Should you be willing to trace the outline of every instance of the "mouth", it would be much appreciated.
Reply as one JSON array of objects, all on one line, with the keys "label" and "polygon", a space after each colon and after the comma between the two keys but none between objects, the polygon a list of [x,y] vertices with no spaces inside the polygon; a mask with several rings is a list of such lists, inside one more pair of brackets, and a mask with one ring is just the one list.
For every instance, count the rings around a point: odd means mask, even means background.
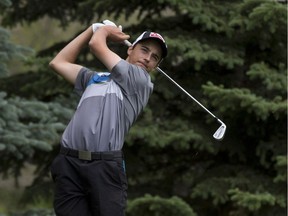
[{"label": "mouth", "polygon": [[141,62],[137,62],[137,65],[147,70],[147,66],[143,63]]}]

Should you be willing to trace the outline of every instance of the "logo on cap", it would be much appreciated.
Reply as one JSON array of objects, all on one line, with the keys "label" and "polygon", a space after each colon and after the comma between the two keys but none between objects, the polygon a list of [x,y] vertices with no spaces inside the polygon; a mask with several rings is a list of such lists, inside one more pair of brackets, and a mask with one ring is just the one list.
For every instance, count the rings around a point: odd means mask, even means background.
[{"label": "logo on cap", "polygon": [[165,41],[163,37],[159,34],[154,32],[151,32],[149,36],[149,37],[158,38],[164,42],[165,44]]}]

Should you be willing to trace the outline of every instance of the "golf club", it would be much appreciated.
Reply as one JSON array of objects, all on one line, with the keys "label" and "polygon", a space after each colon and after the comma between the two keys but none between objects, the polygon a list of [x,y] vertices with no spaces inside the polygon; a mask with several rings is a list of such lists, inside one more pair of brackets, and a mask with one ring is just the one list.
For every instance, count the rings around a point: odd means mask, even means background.
[{"label": "golf club", "polygon": [[[157,66],[156,70],[161,73],[165,76],[173,83],[179,88],[187,95],[199,105],[214,118],[221,124],[220,126],[213,135],[213,137],[217,140],[222,140],[224,137],[226,129],[226,126],[224,122],[223,122],[212,113],[203,105],[197,100],[192,96],[183,88],[175,81],[170,77],[161,69],[158,67]],[[125,45],[126,45],[130,47],[132,44],[127,40],[124,41]]]}]

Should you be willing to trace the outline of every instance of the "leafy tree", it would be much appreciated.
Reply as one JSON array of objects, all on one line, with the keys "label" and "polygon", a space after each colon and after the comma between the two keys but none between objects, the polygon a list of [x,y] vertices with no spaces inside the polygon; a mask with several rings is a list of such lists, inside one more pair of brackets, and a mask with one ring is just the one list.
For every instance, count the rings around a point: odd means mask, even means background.
[{"label": "leafy tree", "polygon": [[[161,68],[196,98],[227,124],[227,135],[221,143],[213,140],[212,135],[219,125],[203,110],[162,76],[156,73],[152,77],[155,84],[155,89],[148,106],[130,132],[125,144],[124,151],[126,155],[129,185],[129,200],[128,213],[140,212],[144,215],[168,214],[173,205],[183,206],[194,215],[250,215],[286,215],[287,165],[286,129],[287,125],[287,70],[287,14],[286,1],[247,0],[229,1],[222,0],[210,1],[164,0],[133,1],[127,2],[115,0],[95,1],[82,0],[78,1],[61,1],[56,5],[52,2],[16,0],[3,14],[3,25],[12,26],[18,23],[27,22],[31,23],[45,16],[58,19],[63,27],[79,20],[85,28],[93,22],[110,17],[124,26],[124,31],[130,33],[133,39],[145,29],[158,31],[165,36],[169,49],[169,56],[161,64]],[[7,85],[12,80],[20,80],[20,76],[10,77],[1,82],[9,97],[16,93],[30,100],[31,95],[39,100],[51,103],[67,104],[69,111],[75,101],[68,93],[71,89],[44,67],[40,67],[39,72],[25,74],[26,80],[36,80],[35,85],[20,84],[21,93]],[[83,55],[78,62],[90,67],[103,69],[101,64],[93,59],[87,50],[83,50]],[[38,56],[50,58],[65,45],[65,41],[40,52]],[[66,121],[59,109],[52,110],[47,104],[50,118],[57,117],[51,124],[62,123]],[[111,44],[112,48],[117,50],[125,57],[126,47]],[[46,159],[39,166],[45,167]],[[52,126],[46,132],[54,131]],[[52,151],[50,158],[57,152]],[[47,83],[43,80],[54,80]],[[41,117],[36,122],[42,122]],[[162,209],[168,209],[164,214]]]}]

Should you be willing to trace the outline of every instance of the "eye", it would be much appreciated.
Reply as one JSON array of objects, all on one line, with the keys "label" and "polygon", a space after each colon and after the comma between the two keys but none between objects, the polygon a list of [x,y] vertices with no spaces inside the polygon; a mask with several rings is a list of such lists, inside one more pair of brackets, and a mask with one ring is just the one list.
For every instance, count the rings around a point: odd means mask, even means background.
[{"label": "eye", "polygon": [[149,52],[148,48],[144,47],[142,47],[141,50],[146,53]]},{"label": "eye", "polygon": [[153,60],[157,62],[159,59],[160,58],[156,55],[152,55]]}]

